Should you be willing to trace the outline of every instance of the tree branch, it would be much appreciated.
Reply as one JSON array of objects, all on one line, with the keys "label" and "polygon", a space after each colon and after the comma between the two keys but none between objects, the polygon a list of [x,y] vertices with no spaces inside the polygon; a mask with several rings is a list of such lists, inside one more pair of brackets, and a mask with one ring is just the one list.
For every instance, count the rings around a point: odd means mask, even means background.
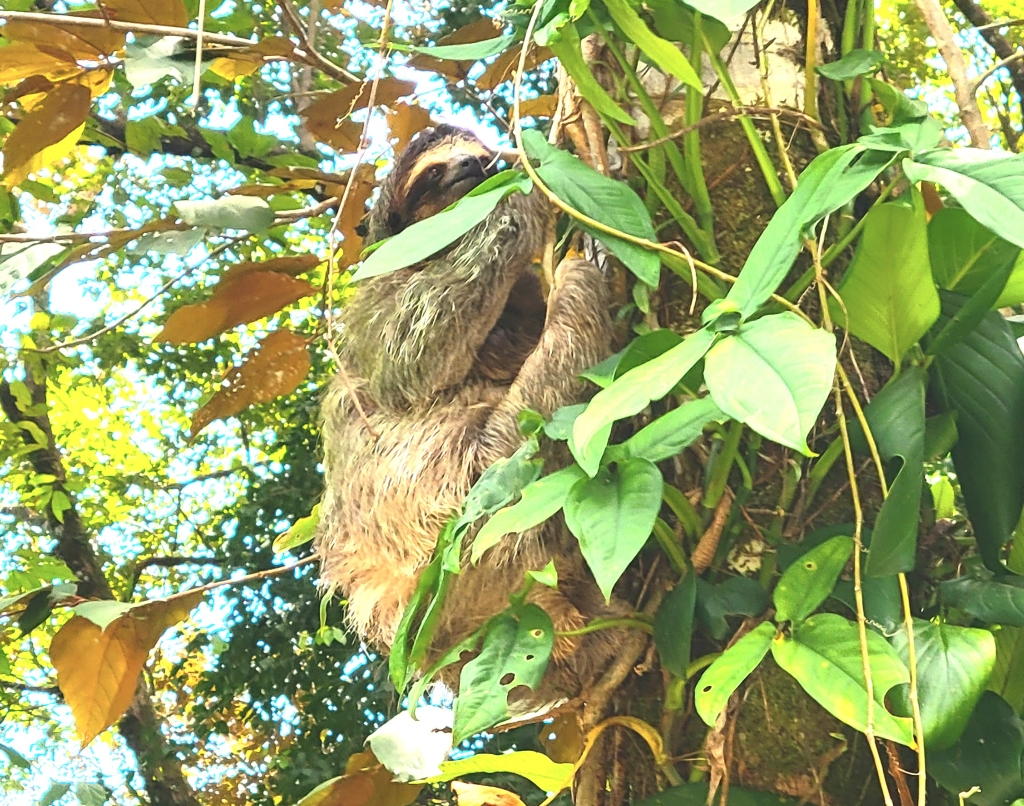
[{"label": "tree branch", "polygon": [[147,556],[138,559],[131,564],[133,569],[131,583],[128,593],[133,594],[145,569],[152,567],[169,568],[185,565],[225,566],[228,562],[225,558],[211,557],[167,556]]},{"label": "tree branch", "polygon": [[[979,32],[1000,60],[1007,60],[1017,52],[1007,39],[997,29],[1003,25],[995,22],[982,6],[972,0],[954,0],[955,5],[964,16]],[[1024,107],[1024,63],[1019,61],[1006,64],[1014,87],[1019,97],[1022,107]],[[1010,21],[1007,25],[1021,21]]]},{"label": "tree branch", "polygon": [[990,132],[985,124],[975,97],[973,84],[968,77],[962,51],[954,40],[954,32],[938,0],[916,0],[916,4],[947,66],[947,70],[953,86],[962,121],[969,134],[974,148],[991,149]]}]

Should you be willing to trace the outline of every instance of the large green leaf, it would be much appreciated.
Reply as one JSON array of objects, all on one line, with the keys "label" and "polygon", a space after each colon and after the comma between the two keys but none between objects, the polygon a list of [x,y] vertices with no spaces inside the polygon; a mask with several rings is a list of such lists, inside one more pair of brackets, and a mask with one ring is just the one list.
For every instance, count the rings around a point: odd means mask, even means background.
[{"label": "large green leaf", "polygon": [[655,615],[653,637],[663,666],[678,677],[685,678],[690,661],[691,643],[697,588],[697,577],[693,570],[689,569],[686,574],[664,598]]},{"label": "large green leaf", "polygon": [[[643,4],[650,12],[654,22],[654,28],[660,36],[672,41],[685,43],[689,45],[695,41],[696,31],[694,9],[679,0],[648,0]],[[731,35],[728,27],[720,21],[711,17],[700,20],[700,28],[716,54],[729,42]]]},{"label": "large green leaf", "polygon": [[575,81],[580,92],[599,114],[627,125],[636,125],[636,121],[613,100],[597,80],[583,57],[579,33],[572,22],[568,22],[559,28],[559,37],[549,40],[548,45],[557,57],[566,71]]},{"label": "large green leaf", "polygon": [[971,148],[937,149],[916,154],[913,159],[904,159],[903,170],[911,181],[930,181],[942,185],[980,223],[1006,240],[1024,249],[1024,156]]},{"label": "large green leaf", "polygon": [[875,72],[884,60],[883,54],[878,51],[861,49],[857,48],[846,53],[838,61],[820,65],[816,68],[818,73],[832,80],[839,81],[848,81],[863,75]]},{"label": "large green leaf", "polygon": [[709,396],[688,402],[653,421],[631,437],[620,446],[626,457],[646,459],[653,462],[658,462],[676,455],[694,442],[702,433],[705,426],[712,421],[720,422],[726,418],[724,414]]},{"label": "large green leaf", "polygon": [[674,76],[682,82],[698,89],[702,89],[701,80],[685,56],[675,45],[653,33],[626,0],[604,0],[604,4],[615,23],[621,30],[651,61],[665,72]]},{"label": "large green leaf", "polygon": [[[771,647],[776,662],[797,680],[809,695],[839,720],[863,732],[867,725],[868,698],[857,625],[836,614],[822,613],[811,617],[793,631],[792,637],[776,638]],[[868,651],[874,694],[873,725],[876,736],[908,745],[912,744],[912,722],[909,718],[894,717],[884,706],[884,697],[894,686],[909,682],[909,672],[893,649],[881,635],[869,630],[867,634]]]},{"label": "large green leaf", "polygon": [[776,627],[770,622],[763,622],[729,648],[707,668],[697,684],[695,691],[695,707],[701,718],[710,726],[714,726],[719,715],[733,693],[766,655],[776,634]]},{"label": "large green leaf", "polygon": [[889,203],[877,206],[868,213],[860,245],[838,289],[846,310],[833,301],[830,306],[839,324],[886,355],[895,363],[899,363],[908,350],[927,332],[940,314],[940,301],[933,283],[929,257],[925,211],[923,206]]},{"label": "large green leaf", "polygon": [[725,618],[726,615],[759,616],[767,609],[769,602],[768,594],[758,582],[748,577],[738,576],[730,578],[719,584],[713,585],[698,579],[696,607],[696,616],[712,638],[718,641],[724,640],[729,635],[729,625]]},{"label": "large green leaf", "polygon": [[747,12],[757,4],[757,0],[689,0],[688,4],[701,13],[727,23],[733,21],[735,17]]},{"label": "large green leaf", "polygon": [[776,609],[776,620],[780,623],[790,621],[797,625],[807,618],[831,593],[839,576],[850,557],[854,546],[853,538],[841,535],[832,538],[804,554],[799,560],[788,567],[782,575],[772,596]]},{"label": "large green leaf", "polygon": [[507,171],[482,184],[442,212],[413,224],[380,244],[362,263],[353,275],[352,280],[358,281],[385,274],[408,267],[428,258],[464,235],[487,218],[502,200],[515,191],[529,193],[533,183],[519,171]]},{"label": "large green leaf", "polygon": [[[539,131],[529,130],[523,134],[524,147],[531,158],[541,160],[537,171],[544,183],[561,199],[586,216],[619,231],[654,242],[657,238],[650,215],[642,200],[626,183],[604,176],[567,152],[551,146]],[[656,253],[632,243],[581,224],[583,229],[599,240],[639,278],[649,286],[656,287],[659,281],[660,261]]]},{"label": "large green leaf", "polygon": [[1024,795],[1024,780],[1021,773],[1021,761],[1024,750],[1024,723],[1004,700],[993,692],[985,692],[981,697],[958,743],[949,749],[928,753],[928,772],[945,788],[955,796],[976,786],[982,790],[968,798],[968,802],[981,806],[1005,806]]},{"label": "large green leaf", "polygon": [[498,615],[490,623],[479,655],[465,665],[460,675],[459,690],[455,702],[453,744],[457,747],[464,739],[490,728],[509,717],[508,692],[521,685],[535,690],[544,675],[553,645],[554,631],[550,617],[536,604],[523,604]]},{"label": "large green leaf", "polygon": [[663,328],[650,331],[632,340],[627,347],[596,365],[581,373],[581,377],[587,378],[603,389],[610,385],[614,380],[632,369],[655,358],[682,342],[682,337],[670,329]]},{"label": "large green leaf", "polygon": [[573,425],[573,437],[576,448],[586,449],[597,435],[604,435],[601,451],[607,441],[607,428],[616,420],[638,414],[654,400],[660,399],[669,393],[679,381],[707,352],[716,337],[710,330],[703,329],[687,336],[681,343],[655,358],[625,373],[592,399],[584,412],[577,417]]},{"label": "large green leaf", "polygon": [[[928,245],[934,280],[939,287],[968,296],[974,294],[994,274],[1001,274],[1014,265],[1021,251],[1020,247],[1008,242],[977,221],[962,208],[944,207],[935,214],[928,225]],[[1000,306],[1014,303],[1002,300]]]},{"label": "large green leaf", "polygon": [[762,317],[741,326],[735,334],[725,337],[709,350],[705,363],[705,381],[715,402],[729,416],[746,424],[765,437],[806,454],[810,453],[804,437],[814,424],[831,389],[836,365],[835,337],[826,331],[814,328],[792,312]]},{"label": "large green leaf", "polygon": [[663,482],[660,472],[653,463],[642,459],[632,459],[610,467],[602,468],[594,478],[581,480],[571,490],[564,506],[565,523],[579,541],[581,550],[603,594],[609,600],[613,587],[630,563],[643,547],[651,533],[661,505]]},{"label": "large green leaf", "polygon": [[[918,692],[926,749],[939,750],[952,746],[960,737],[990,677],[995,661],[996,648],[993,636],[988,630],[969,628],[914,619],[914,631]],[[904,662],[909,664],[908,640],[905,630],[900,630],[890,640]],[[893,698],[896,706],[902,705],[904,713],[909,713],[910,702],[905,692],[896,692]]]},{"label": "large green leaf", "polygon": [[476,564],[487,550],[498,543],[508,533],[521,533],[542,523],[555,514],[562,508],[569,491],[585,474],[577,465],[572,466],[534,481],[523,488],[520,500],[514,504],[499,510],[485,523],[474,539],[470,560]]},{"label": "large green leaf", "polygon": [[469,61],[475,61],[487,58],[504,52],[517,38],[512,35],[504,35],[476,42],[450,45],[416,46],[409,46],[409,50],[442,60]]},{"label": "large green leaf", "polygon": [[889,478],[889,492],[875,521],[865,571],[869,576],[882,577],[914,570],[921,497],[923,488],[926,420],[925,415],[925,373],[918,367],[909,367],[892,379],[872,400],[865,413],[882,459],[886,462],[888,472],[898,461],[899,465],[895,478]]},{"label": "large green leaf", "polygon": [[854,198],[891,162],[892,155],[866,151],[863,146],[851,144],[831,149],[815,158],[800,176],[797,188],[775,214],[755,244],[727,298],[739,309],[743,318],[749,317],[773,294],[792,266],[802,247],[805,230]]},{"label": "large green leaf", "polygon": [[191,201],[178,201],[173,205],[181,219],[191,226],[202,226],[217,229],[234,229],[260,232],[272,224],[275,217],[274,211],[264,199],[246,196],[231,195],[215,199]]},{"label": "large green leaf", "polygon": [[[974,533],[987,566],[993,570],[1001,570],[1000,550],[1010,538],[1024,506],[1024,357],[1007,323],[998,312],[990,312],[976,328],[944,354],[936,356],[931,368],[932,386],[943,409],[957,412],[958,443],[952,448],[952,457]],[[963,298],[943,293],[943,319],[952,317],[962,306]]]},{"label": "large green leaf", "polygon": [[995,579],[986,579],[967,576],[940,583],[938,587],[941,598],[946,605],[964,611],[973,617],[988,623],[1016,627],[1024,627],[1024,578],[1006,575]]}]

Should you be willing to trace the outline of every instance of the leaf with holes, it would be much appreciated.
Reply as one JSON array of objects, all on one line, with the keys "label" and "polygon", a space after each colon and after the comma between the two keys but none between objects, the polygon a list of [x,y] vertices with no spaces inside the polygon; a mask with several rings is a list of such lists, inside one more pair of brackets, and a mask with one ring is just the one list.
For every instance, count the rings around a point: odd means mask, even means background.
[{"label": "leaf with holes", "polygon": [[494,617],[490,623],[479,655],[464,666],[461,674],[455,704],[453,745],[457,746],[464,740],[501,722],[509,717],[508,694],[514,687],[525,686],[535,691],[542,678],[552,651],[554,631],[550,617],[535,604],[522,604]]},{"label": "leaf with holes", "polygon": [[192,438],[213,421],[237,414],[252,405],[267,402],[293,392],[310,371],[310,360],[305,338],[283,328],[270,334],[247,353],[240,365],[231,369],[226,373],[213,397],[193,414],[190,432]]},{"label": "leaf with holes", "polygon": [[613,586],[644,545],[651,534],[661,503],[663,484],[661,473],[653,463],[643,459],[632,459],[600,470],[594,478],[581,480],[571,489],[564,506],[565,523],[579,541],[581,550],[606,600],[610,599]]},{"label": "leaf with holes", "polygon": [[83,748],[100,733],[119,719],[130,705],[138,684],[138,679],[150,651],[167,629],[187,617],[203,598],[203,591],[196,591],[165,599],[139,604],[105,608],[101,614],[94,606],[121,604],[108,602],[86,603],[75,608],[75,615],[61,627],[51,642],[50,657],[57,672],[58,686],[72,713]]},{"label": "leaf with holes", "polygon": [[808,617],[831,593],[839,576],[849,559],[854,547],[852,538],[840,535],[832,538],[810,550],[785,570],[776,587],[773,595],[777,622],[791,621],[798,624]]},{"label": "leaf with holes", "polygon": [[757,666],[768,652],[777,630],[771,622],[763,622],[730,647],[705,670],[695,688],[695,707],[702,720],[714,728],[719,715],[734,692]]},{"label": "leaf with holes", "polygon": [[835,336],[823,330],[815,328],[793,313],[785,312],[743,324],[735,334],[725,337],[709,350],[705,362],[705,381],[714,401],[726,415],[746,424],[765,437],[809,455],[805,436],[814,424],[831,390],[836,363]]},{"label": "leaf with holes", "polygon": [[[867,726],[868,699],[857,625],[836,614],[822,613],[811,617],[794,629],[791,637],[779,636],[772,642],[771,649],[777,663],[797,680],[808,694],[840,721],[863,732]],[[909,682],[909,672],[892,647],[876,632],[868,630],[866,634],[874,697],[873,712],[874,731],[877,736],[906,745],[913,745],[912,719],[892,716],[884,703],[887,694],[895,686]]]}]

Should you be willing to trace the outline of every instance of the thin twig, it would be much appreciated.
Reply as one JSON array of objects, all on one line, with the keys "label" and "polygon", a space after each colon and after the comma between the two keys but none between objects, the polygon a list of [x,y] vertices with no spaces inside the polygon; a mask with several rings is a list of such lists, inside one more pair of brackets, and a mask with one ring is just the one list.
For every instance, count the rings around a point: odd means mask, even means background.
[{"label": "thin twig", "polygon": [[291,29],[302,44],[304,51],[296,50],[296,54],[300,54],[313,63],[323,72],[331,77],[343,82],[354,83],[360,81],[358,77],[335,64],[325,57],[314,48],[311,38],[303,26],[299,14],[289,0],[278,0],[278,6],[282,11]]},{"label": "thin twig", "polygon": [[1024,59],[1024,50],[1015,52],[1006,58],[1000,60],[975,79],[973,83],[973,92],[977,92],[989,77],[998,71],[1019,60]]},{"label": "thin twig", "polygon": [[194,65],[193,90],[191,100],[193,116],[197,116],[201,93],[202,55],[205,30],[205,18],[206,0],[199,0],[199,5],[197,17],[197,27],[196,52]]}]

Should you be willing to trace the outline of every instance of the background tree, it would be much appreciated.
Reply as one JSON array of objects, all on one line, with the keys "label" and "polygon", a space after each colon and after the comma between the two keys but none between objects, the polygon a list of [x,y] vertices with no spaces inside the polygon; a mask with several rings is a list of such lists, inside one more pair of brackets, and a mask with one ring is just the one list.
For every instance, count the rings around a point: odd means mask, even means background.
[{"label": "background tree", "polygon": [[[1024,206],[1019,148],[1024,85],[1016,2],[771,4],[600,0],[435,7],[388,3],[107,0],[94,5],[1,0],[0,290],[11,298],[3,331],[3,586],[0,601],[0,785],[14,802],[304,803],[540,802],[576,777],[576,803],[698,803],[711,786],[732,799],[910,803],[927,757],[927,796],[948,801],[977,784],[971,801],[987,806],[1023,796],[1021,514],[1024,497],[1024,361],[1014,339],[1024,295]],[[602,391],[575,422],[558,417],[538,439],[572,437],[580,470],[642,491],[610,508],[581,485],[563,504],[579,530],[616,516],[631,534],[590,532],[588,539],[618,546],[638,609],[631,641],[582,714],[477,737],[455,728],[464,755],[427,786],[400,783],[361,742],[404,704],[384,664],[343,632],[343,602],[319,598],[306,541],[319,492],[317,398],[333,369],[334,312],[345,303],[362,246],[357,229],[381,166],[431,119],[470,123],[527,162],[535,193],[547,193],[565,212],[545,264],[581,231],[603,243],[616,285],[622,353],[589,373]],[[540,515],[512,492],[489,537]],[[597,577],[610,586],[624,568],[587,557]],[[504,717],[500,695],[481,718],[489,729]],[[609,447],[602,426],[625,422]]]}]

